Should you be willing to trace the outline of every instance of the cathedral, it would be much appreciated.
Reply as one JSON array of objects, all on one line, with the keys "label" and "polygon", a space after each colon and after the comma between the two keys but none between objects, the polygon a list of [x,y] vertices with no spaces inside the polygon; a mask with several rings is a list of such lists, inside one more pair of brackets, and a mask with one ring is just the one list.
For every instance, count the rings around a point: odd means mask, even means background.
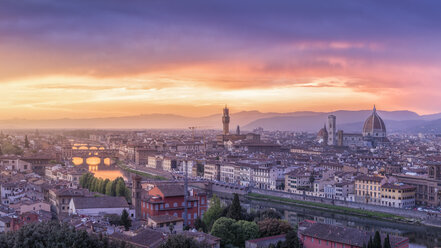
[{"label": "cathedral", "polygon": [[366,120],[363,126],[362,133],[345,133],[341,130],[337,131],[336,126],[336,116],[329,114],[327,123],[319,132],[317,136],[320,141],[325,145],[334,146],[373,147],[375,148],[379,145],[384,144],[389,142],[386,135],[386,127],[383,120],[378,114],[374,105],[372,113]]}]

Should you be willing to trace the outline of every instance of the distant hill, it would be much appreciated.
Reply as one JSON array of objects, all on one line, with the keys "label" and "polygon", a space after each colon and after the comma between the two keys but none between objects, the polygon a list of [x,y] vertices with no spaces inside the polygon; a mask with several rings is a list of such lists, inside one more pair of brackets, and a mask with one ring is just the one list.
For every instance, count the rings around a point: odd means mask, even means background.
[{"label": "distant hill", "polygon": [[[212,115],[201,117],[191,117],[169,114],[149,114],[145,115],[120,117],[77,119],[28,120],[24,119],[0,120],[0,129],[25,129],[46,128],[57,129],[61,128],[70,129],[180,129],[185,129],[191,126],[197,126],[201,129],[222,129],[221,114]],[[348,111],[346,109],[327,113],[323,112],[302,111],[287,113],[264,113],[257,111],[244,111],[231,114],[230,130],[234,131],[237,125],[241,125],[241,130],[246,130],[250,131],[258,127],[262,127],[266,130],[274,130],[297,131],[317,132],[324,124],[327,120],[328,115],[332,114],[337,117],[337,127],[347,132],[361,132],[362,127],[365,120],[372,112],[372,110]],[[426,115],[421,116],[413,112],[404,110],[405,111],[377,111],[385,122],[389,132],[432,132],[441,133],[441,114]]]}]

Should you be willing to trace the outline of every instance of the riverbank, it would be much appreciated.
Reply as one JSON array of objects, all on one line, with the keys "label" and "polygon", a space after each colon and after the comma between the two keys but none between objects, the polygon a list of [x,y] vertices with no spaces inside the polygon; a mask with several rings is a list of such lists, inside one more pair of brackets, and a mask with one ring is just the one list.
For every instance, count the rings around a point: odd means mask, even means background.
[{"label": "riverbank", "polygon": [[354,215],[364,217],[372,218],[382,220],[392,221],[405,223],[422,224],[421,220],[418,220],[397,215],[388,213],[378,212],[368,210],[352,208],[322,203],[313,202],[297,200],[275,196],[271,196],[254,193],[250,193],[244,196],[245,198],[257,200],[262,200],[269,201],[281,204],[287,204],[305,207],[311,208],[319,210],[323,210],[330,211],[338,213]]},{"label": "riverbank", "polygon": [[131,173],[136,174],[140,176],[148,179],[157,180],[167,180],[167,178],[161,176],[155,175],[153,175],[149,173],[131,168],[124,164],[120,162],[116,163],[116,166],[125,171]]}]

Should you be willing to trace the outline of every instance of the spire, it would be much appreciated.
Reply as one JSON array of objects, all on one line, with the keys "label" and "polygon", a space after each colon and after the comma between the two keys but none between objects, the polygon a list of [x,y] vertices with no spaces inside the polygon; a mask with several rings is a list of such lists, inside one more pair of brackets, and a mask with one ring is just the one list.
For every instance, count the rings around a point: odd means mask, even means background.
[{"label": "spire", "polygon": [[327,131],[326,124],[325,122],[324,125],[324,130]]},{"label": "spire", "polygon": [[376,113],[376,107],[374,103],[373,113]]}]

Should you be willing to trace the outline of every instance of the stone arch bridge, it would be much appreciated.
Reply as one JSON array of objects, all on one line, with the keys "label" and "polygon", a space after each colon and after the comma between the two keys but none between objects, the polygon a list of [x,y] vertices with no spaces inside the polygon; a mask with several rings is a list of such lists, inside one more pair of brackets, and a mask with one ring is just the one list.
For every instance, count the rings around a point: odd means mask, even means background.
[{"label": "stone arch bridge", "polygon": [[100,145],[96,146],[83,144],[75,144],[74,146],[68,147],[63,148],[62,153],[63,159],[70,161],[75,165],[111,165],[117,160],[118,156],[118,150],[114,149],[108,149],[105,147]]}]

